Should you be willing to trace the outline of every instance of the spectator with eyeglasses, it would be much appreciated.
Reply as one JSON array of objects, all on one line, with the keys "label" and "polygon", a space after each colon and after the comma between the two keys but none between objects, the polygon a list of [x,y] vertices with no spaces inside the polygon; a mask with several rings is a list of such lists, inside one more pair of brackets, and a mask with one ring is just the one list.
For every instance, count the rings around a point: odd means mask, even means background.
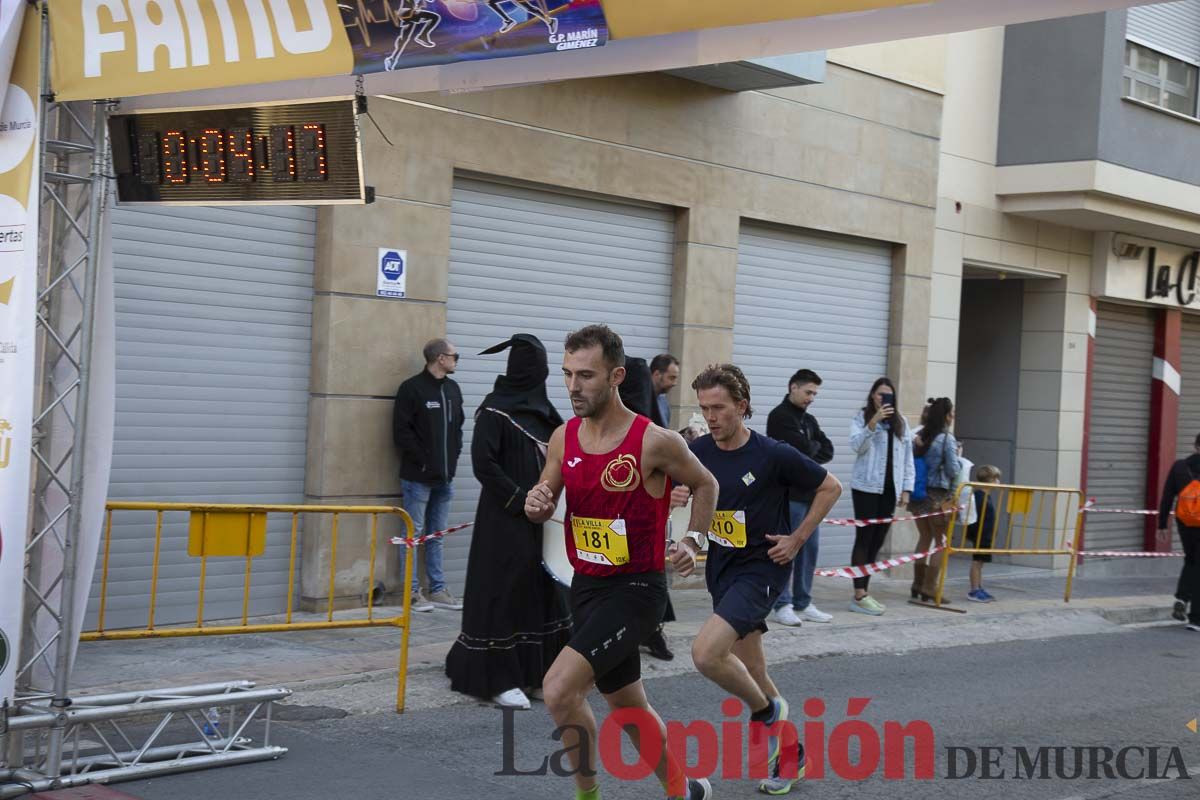
[{"label": "spectator with eyeglasses", "polygon": [[[459,358],[456,348],[445,338],[430,340],[422,349],[426,368],[401,384],[396,394],[393,418],[393,436],[401,461],[400,475],[403,493],[403,506],[412,518],[415,537],[446,529],[450,501],[453,495],[452,483],[461,450],[464,418],[462,393],[457,383],[448,376],[455,372]],[[446,587],[442,565],[442,540],[434,539],[422,544],[428,592],[421,592],[419,569],[413,569],[412,610],[427,612],[437,607],[455,610],[464,607]]]}]

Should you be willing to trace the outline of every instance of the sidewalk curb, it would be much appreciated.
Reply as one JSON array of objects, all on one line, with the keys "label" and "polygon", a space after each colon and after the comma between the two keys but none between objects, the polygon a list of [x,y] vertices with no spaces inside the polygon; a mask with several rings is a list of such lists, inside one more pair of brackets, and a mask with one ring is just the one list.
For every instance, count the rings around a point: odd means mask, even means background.
[{"label": "sidewalk curb", "polygon": [[[850,636],[867,639],[881,632],[924,630],[949,630],[965,628],[1007,626],[1011,623],[1026,623],[1032,618],[1045,622],[1061,621],[1102,620],[1110,625],[1125,626],[1172,621],[1169,605],[1148,604],[1113,608],[1062,605],[1058,608],[1010,610],[990,614],[954,615],[931,614],[927,617],[892,619],[881,617],[879,621],[847,625],[809,623],[796,629],[773,625],[766,641],[769,660],[810,660],[854,654],[852,649],[834,648],[792,655],[785,659],[771,659],[772,646],[789,640],[811,642],[813,637],[801,638],[810,630],[821,630],[820,639],[839,639]],[[694,670],[689,655],[696,631],[672,632],[671,627],[700,627],[693,623],[667,623],[666,640],[676,655],[675,661],[666,662],[652,659],[643,651],[643,669],[650,667],[650,672],[689,671]],[[326,676],[303,682],[292,682],[291,686],[314,688],[362,683],[386,676],[395,677],[395,668],[341,676]],[[410,678],[444,674],[444,667],[440,664],[411,665],[408,674]],[[966,646],[976,642],[956,642],[948,635],[944,643],[924,645],[932,648]],[[1064,630],[1062,636],[1081,635],[1078,631]],[[1023,636],[1014,638],[1001,641],[1023,640]],[[1015,624],[1008,630],[1021,630]],[[663,676],[648,673],[647,678]]]}]

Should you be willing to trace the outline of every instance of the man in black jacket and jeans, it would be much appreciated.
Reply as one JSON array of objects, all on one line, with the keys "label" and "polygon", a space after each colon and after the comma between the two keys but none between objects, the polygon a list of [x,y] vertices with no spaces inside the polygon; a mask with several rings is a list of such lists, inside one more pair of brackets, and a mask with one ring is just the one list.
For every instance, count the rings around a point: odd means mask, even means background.
[{"label": "man in black jacket and jeans", "polygon": [[[813,370],[800,369],[789,380],[788,396],[768,415],[767,436],[790,445],[823,466],[832,460],[834,453],[833,445],[808,410],[817,396],[822,380]],[[819,527],[806,542],[793,562],[793,578],[791,587],[786,587],[774,605],[773,620],[783,625],[798,626],[804,621],[826,623],[832,621],[832,616],[818,609],[812,602],[811,589],[819,551]],[[813,499],[813,493],[792,489],[789,501],[792,526],[797,527],[807,514]]]},{"label": "man in black jacket and jeans", "polygon": [[[1177,529],[1184,551],[1184,562],[1178,583],[1172,616],[1179,621],[1188,621],[1187,629],[1200,633],[1200,528],[1186,525],[1176,518]],[[1168,474],[1163,490],[1158,519],[1158,535],[1161,542],[1170,542],[1169,518],[1178,496],[1193,480],[1200,479],[1200,435],[1196,436],[1194,443],[1195,453],[1176,462]]]},{"label": "man in black jacket and jeans", "polygon": [[[459,356],[454,346],[445,339],[433,339],[424,346],[425,369],[400,385],[395,400],[393,420],[394,441],[400,454],[404,509],[412,516],[416,537],[446,528],[452,494],[452,483],[461,449],[464,419],[462,393],[457,383],[447,376],[455,372]],[[421,594],[418,570],[414,569],[412,609],[416,611],[432,611],[435,606],[450,609],[462,609],[462,603],[454,598],[446,587],[442,567],[442,541],[434,538],[423,545],[429,596]]]}]

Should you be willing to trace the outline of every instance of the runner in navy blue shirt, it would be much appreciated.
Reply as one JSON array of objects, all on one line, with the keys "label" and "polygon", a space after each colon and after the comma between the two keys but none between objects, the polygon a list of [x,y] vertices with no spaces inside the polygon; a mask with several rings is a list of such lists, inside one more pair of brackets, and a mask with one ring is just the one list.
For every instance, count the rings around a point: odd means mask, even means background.
[{"label": "runner in navy blue shirt", "polygon": [[[693,645],[693,659],[700,672],[727,691],[743,700],[751,711],[751,721],[768,725],[787,719],[788,705],[767,673],[761,638],[767,629],[765,620],[790,577],[792,561],[841,494],[841,486],[836,477],[791,446],[751,431],[744,422],[751,414],[749,385],[739,367],[727,364],[707,368],[692,384],[711,433],[692,442],[691,449],[719,483],[719,498],[709,537],[706,581],[713,601],[714,615],[704,624]],[[816,492],[808,514],[793,532],[790,524],[789,493],[791,489]],[[769,765],[774,773],[780,750],[780,738],[772,735],[768,747]],[[673,495],[673,503],[685,502],[685,489]]]}]

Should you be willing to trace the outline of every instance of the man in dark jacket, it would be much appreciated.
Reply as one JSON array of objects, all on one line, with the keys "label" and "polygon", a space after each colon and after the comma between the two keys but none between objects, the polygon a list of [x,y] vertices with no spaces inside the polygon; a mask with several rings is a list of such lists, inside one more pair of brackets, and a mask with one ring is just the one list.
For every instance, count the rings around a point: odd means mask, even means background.
[{"label": "man in dark jacket", "polygon": [[[1177,518],[1176,525],[1184,551],[1184,562],[1178,583],[1172,616],[1179,621],[1188,621],[1187,629],[1200,633],[1200,528],[1187,526]],[[1195,453],[1176,462],[1170,471],[1164,485],[1158,519],[1158,533],[1160,541],[1169,542],[1169,518],[1179,494],[1194,480],[1200,479],[1200,435],[1196,436],[1194,444]]]},{"label": "man in dark jacket", "polygon": [[[819,464],[824,465],[832,460],[834,453],[833,445],[808,410],[817,396],[822,380],[813,370],[801,369],[790,378],[787,398],[768,415],[767,436],[788,443]],[[812,602],[811,589],[819,551],[819,527],[807,541],[793,562],[793,580],[790,589],[786,587],[776,602],[772,618],[783,625],[800,626],[803,620],[824,623],[832,621],[832,616],[819,610]],[[790,493],[789,504],[793,527],[797,527],[807,514],[813,500],[813,493],[794,490]]]},{"label": "man in dark jacket", "polygon": [[[401,384],[396,395],[393,419],[394,441],[400,454],[404,509],[412,516],[416,536],[445,529],[456,468],[461,449],[464,418],[462,393],[457,383],[447,376],[455,372],[459,356],[454,346],[445,339],[433,339],[424,346],[425,370]],[[450,609],[462,609],[462,604],[453,597],[445,585],[442,567],[442,540],[435,539],[423,544],[429,596],[421,594],[418,570],[414,569],[412,609],[418,611],[432,611],[435,606]]]},{"label": "man in dark jacket", "polygon": [[663,353],[654,357],[649,364],[654,397],[653,402],[649,416],[655,424],[665,428],[670,428],[670,407],[667,395],[672,388],[677,384],[680,374],[680,364],[676,357],[668,353]]}]

